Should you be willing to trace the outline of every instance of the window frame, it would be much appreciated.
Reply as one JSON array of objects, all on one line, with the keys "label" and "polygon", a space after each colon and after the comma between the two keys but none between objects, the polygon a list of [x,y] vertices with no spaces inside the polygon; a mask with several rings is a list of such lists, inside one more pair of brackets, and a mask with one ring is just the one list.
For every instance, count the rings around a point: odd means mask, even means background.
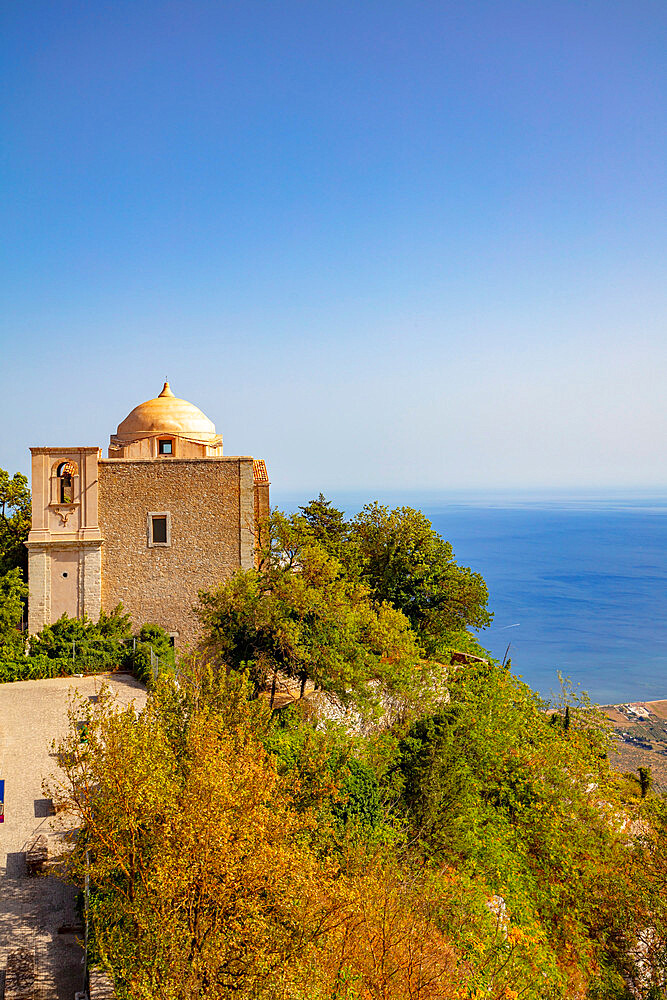
[{"label": "window frame", "polygon": [[[74,508],[79,502],[79,481],[80,477],[78,464],[70,458],[65,457],[60,459],[52,465],[51,475],[50,498],[50,506]],[[72,467],[73,471],[60,474],[60,470],[67,466]],[[65,488],[70,490],[70,499],[64,496]],[[69,481],[66,487],[65,480]]]},{"label": "window frame", "polygon": [[[158,438],[157,443],[157,451],[158,457],[174,457],[174,450],[175,440],[171,437],[164,437],[162,438]],[[169,444],[170,450],[167,452],[162,451],[162,444]]]},{"label": "window frame", "polygon": [[[147,544],[149,548],[162,548],[171,547],[171,514],[167,511],[151,511],[147,513]],[[157,518],[166,519],[166,541],[155,541],[153,535],[153,520]]]}]

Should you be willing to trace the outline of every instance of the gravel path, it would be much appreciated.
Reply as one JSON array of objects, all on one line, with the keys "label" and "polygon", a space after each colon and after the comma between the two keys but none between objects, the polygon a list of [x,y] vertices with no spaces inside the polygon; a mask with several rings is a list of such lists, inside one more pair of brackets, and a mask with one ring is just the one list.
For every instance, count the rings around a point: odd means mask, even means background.
[{"label": "gravel path", "polygon": [[59,933],[60,929],[76,927],[75,890],[51,876],[28,876],[25,865],[25,848],[36,835],[46,834],[53,843],[58,837],[41,782],[56,772],[57,762],[52,753],[52,743],[67,732],[68,710],[74,693],[85,700],[95,700],[103,684],[107,684],[118,704],[145,704],[146,690],[129,675],[96,676],[0,684],[0,779],[5,778],[5,821],[0,826],[0,1000],[4,997],[5,970],[8,956],[22,947],[35,956],[36,978],[34,1000],[73,1000],[74,993],[82,988],[82,951],[75,932]]}]

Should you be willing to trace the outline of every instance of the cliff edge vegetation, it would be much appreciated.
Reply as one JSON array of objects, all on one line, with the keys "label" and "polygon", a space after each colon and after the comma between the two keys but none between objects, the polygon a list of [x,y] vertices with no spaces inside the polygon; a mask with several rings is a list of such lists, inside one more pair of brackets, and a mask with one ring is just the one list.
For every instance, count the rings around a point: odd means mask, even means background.
[{"label": "cliff edge vegetation", "polygon": [[[489,621],[482,577],[455,565],[451,551],[418,512],[370,507],[350,523],[322,497],[296,517],[275,516],[262,564],[199,598],[205,635],[201,651],[158,680],[143,712],[115,711],[103,698],[87,712],[86,741],[75,728],[61,746],[62,775],[52,791],[78,820],[80,832],[69,861],[71,878],[91,883],[90,913],[93,958],[112,973],[119,998],[171,1000],[176,997],[257,1000],[518,1000],[655,998],[665,996],[667,809],[663,798],[609,767],[609,725],[598,710],[564,691],[561,702],[551,706],[490,656],[450,669],[445,690],[437,668],[451,648],[480,651],[471,629]],[[403,712],[358,734],[318,716],[313,700],[304,698],[277,712],[269,696],[277,670],[348,700],[370,719],[377,718],[377,691],[388,690],[402,699]]]}]

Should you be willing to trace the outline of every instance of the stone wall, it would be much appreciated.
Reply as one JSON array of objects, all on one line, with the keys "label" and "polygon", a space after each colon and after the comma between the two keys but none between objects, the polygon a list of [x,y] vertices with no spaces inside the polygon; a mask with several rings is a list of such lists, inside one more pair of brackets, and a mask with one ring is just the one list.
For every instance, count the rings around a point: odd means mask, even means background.
[{"label": "stone wall", "polygon": [[270,512],[269,493],[269,483],[259,482],[255,478],[254,491],[254,513],[256,536],[256,561],[259,560],[260,552],[263,547],[268,544],[269,538],[267,528],[267,524]]},{"label": "stone wall", "polygon": [[[29,555],[29,633],[33,634],[65,613],[72,617],[87,615],[96,622],[100,612],[101,537],[98,524],[98,469],[99,447],[93,446],[74,448],[44,447],[32,448],[32,522],[27,544]],[[61,502],[57,469],[62,462],[72,463],[76,470],[72,476],[72,492],[69,500]]]},{"label": "stone wall", "polygon": [[28,628],[31,635],[37,633],[46,624],[51,623],[51,596],[50,585],[51,577],[50,554],[48,545],[32,545],[28,551],[29,564],[28,568],[29,590],[28,619]]},{"label": "stone wall", "polygon": [[[136,627],[146,622],[157,623],[171,633],[177,633],[176,644],[181,650],[198,639],[198,624],[192,611],[199,590],[211,588],[242,566],[252,565],[253,555],[251,542],[254,525],[247,523],[254,514],[253,470],[251,458],[224,457],[205,459],[171,459],[167,462],[114,459],[102,460],[99,465],[99,522],[102,538],[102,606],[107,612],[121,601]],[[147,521],[150,512],[170,514],[170,545],[149,547]]]}]

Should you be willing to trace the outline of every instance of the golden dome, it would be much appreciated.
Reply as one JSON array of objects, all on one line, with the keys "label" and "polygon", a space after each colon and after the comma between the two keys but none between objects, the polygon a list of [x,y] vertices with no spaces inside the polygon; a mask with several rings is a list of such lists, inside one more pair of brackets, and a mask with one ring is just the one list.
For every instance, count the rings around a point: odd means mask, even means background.
[{"label": "golden dome", "polygon": [[185,400],[175,397],[166,381],[158,397],[139,404],[118,426],[116,436],[119,441],[129,441],[160,434],[170,434],[208,444],[215,444],[220,440],[216,434],[215,426],[200,409]]}]

